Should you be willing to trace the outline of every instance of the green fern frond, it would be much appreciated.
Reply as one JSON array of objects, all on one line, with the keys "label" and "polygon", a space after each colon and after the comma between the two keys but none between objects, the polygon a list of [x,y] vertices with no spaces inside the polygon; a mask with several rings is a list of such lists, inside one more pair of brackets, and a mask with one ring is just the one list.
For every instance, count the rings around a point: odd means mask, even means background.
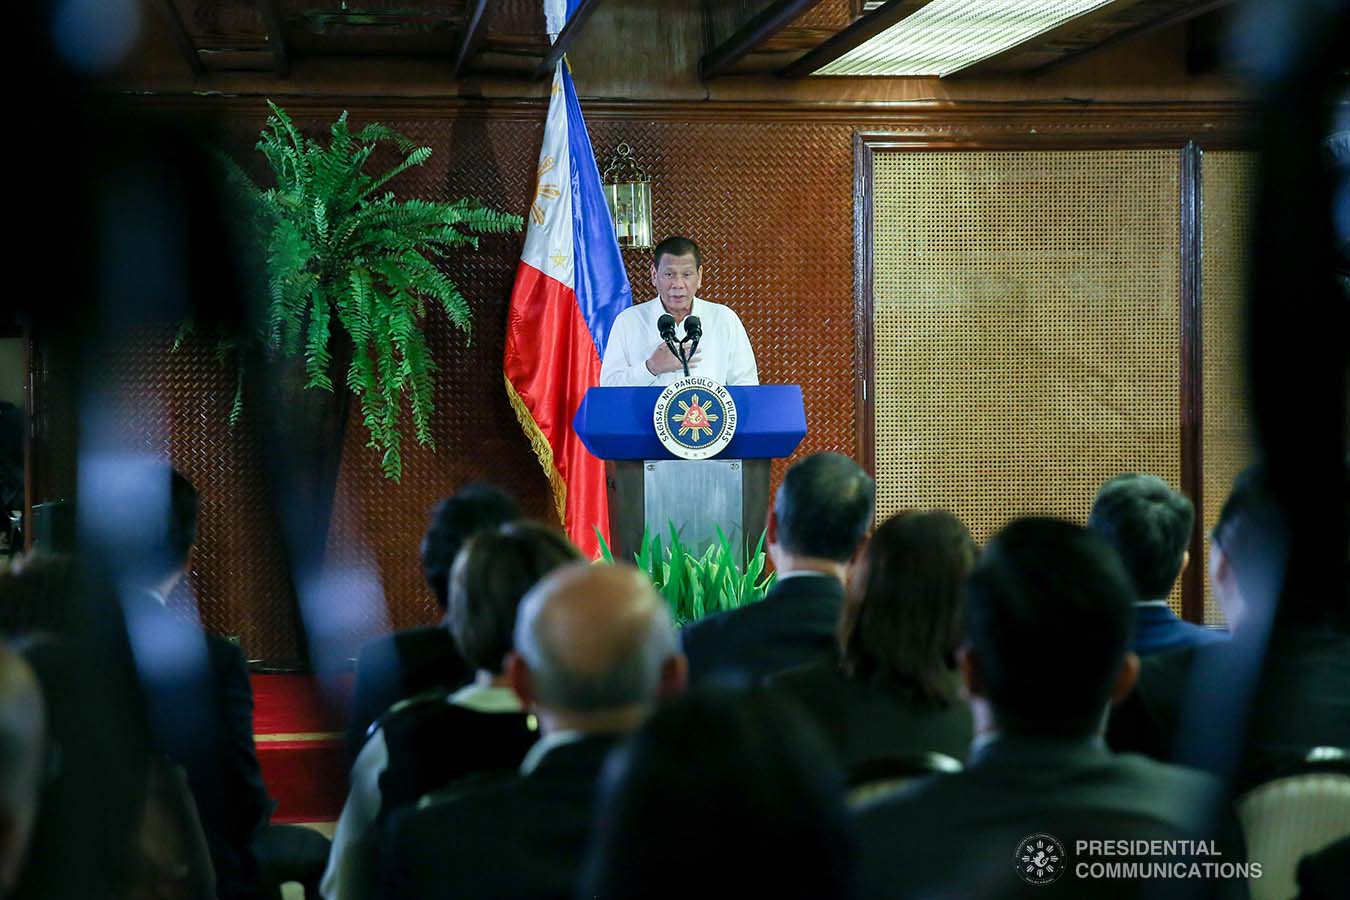
[{"label": "green fern frond", "polygon": [[323,290],[317,288],[313,293],[306,347],[306,358],[307,388],[318,388],[331,392],[333,388],[332,381],[327,371],[331,361],[331,354],[328,348],[330,334],[329,329],[329,302]]},{"label": "green fern frond", "polygon": [[430,147],[420,147],[410,153],[407,158],[379,177],[363,191],[361,197],[363,198],[373,192],[393,178],[412,167],[423,165],[431,155],[432,151]]},{"label": "green fern frond", "polygon": [[193,319],[189,318],[182,322],[173,339],[171,347],[171,352],[177,352],[180,348],[184,341],[193,336],[195,332],[195,325]]},{"label": "green fern frond", "polygon": [[[448,202],[417,199],[397,200],[387,184],[411,167],[425,164],[432,152],[385,125],[373,122],[353,133],[345,112],[329,128],[327,146],[304,136],[284,109],[269,101],[270,114],[255,146],[271,166],[277,184],[261,190],[233,160],[222,159],[226,182],[246,201],[247,215],[254,220],[267,263],[268,309],[260,337],[271,350],[290,355],[304,352],[307,386],[333,390],[331,341],[344,339],[333,326],[352,340],[353,356],[345,374],[345,386],[359,398],[362,419],[385,476],[397,480],[402,473],[400,421],[406,395],[417,443],[432,447],[436,368],[422,328],[428,305],[440,308],[458,330],[470,334],[473,310],[455,282],[436,262],[459,250],[477,247],[478,235],[520,230],[522,219],[487,207],[474,197]],[[370,174],[364,170],[379,144],[393,144],[400,158],[382,173]],[[241,379],[230,416],[237,419],[242,397]]]},{"label": "green fern frond", "polygon": [[242,359],[237,362],[236,369],[236,379],[235,390],[228,416],[228,423],[232,428],[236,426],[242,416],[244,401],[244,387],[245,373]]},{"label": "green fern frond", "polygon": [[412,151],[416,145],[412,141],[401,134],[379,123],[369,123],[356,136],[358,141],[371,143],[386,142],[391,142],[395,144],[399,151],[406,154]]}]

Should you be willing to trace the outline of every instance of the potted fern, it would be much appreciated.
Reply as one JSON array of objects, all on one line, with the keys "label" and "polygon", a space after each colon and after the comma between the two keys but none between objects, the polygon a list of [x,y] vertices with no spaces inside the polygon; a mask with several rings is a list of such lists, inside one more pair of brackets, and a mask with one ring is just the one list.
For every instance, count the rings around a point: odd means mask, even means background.
[{"label": "potted fern", "polygon": [[[522,218],[485,207],[474,199],[445,202],[415,199],[397,200],[386,185],[406,170],[425,163],[433,151],[376,122],[352,133],[345,111],[332,125],[327,146],[301,134],[285,111],[269,101],[271,114],[256,146],[269,163],[277,184],[262,190],[231,157],[222,156],[229,182],[243,200],[246,227],[265,255],[266,306],[259,338],[269,356],[303,361],[302,387],[333,393],[340,383],[357,396],[371,447],[380,452],[383,475],[397,482],[402,475],[402,402],[407,396],[416,443],[434,448],[431,429],[436,369],[422,328],[429,308],[440,310],[458,330],[470,333],[473,313],[456,283],[436,264],[454,251],[478,248],[478,235],[519,231]],[[364,171],[373,153],[382,145],[394,148],[399,159],[379,175]],[[241,415],[245,379],[241,370],[230,415],[232,425]],[[237,337],[225,337],[219,352],[235,351],[240,362],[248,355]],[[179,336],[192,332],[190,322]]]}]

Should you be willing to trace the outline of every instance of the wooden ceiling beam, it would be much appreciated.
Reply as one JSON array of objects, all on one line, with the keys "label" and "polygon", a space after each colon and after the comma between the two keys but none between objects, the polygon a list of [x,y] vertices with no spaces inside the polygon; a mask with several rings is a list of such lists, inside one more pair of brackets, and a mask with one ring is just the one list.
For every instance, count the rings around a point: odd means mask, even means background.
[{"label": "wooden ceiling beam", "polygon": [[269,47],[272,51],[275,71],[279,78],[288,78],[290,73],[290,61],[282,30],[282,22],[278,0],[258,0],[257,5],[267,36]]},{"label": "wooden ceiling beam", "polygon": [[549,51],[534,72],[534,79],[541,79],[551,75],[559,61],[579,35],[584,24],[598,5],[599,0],[583,0],[560,32]]},{"label": "wooden ceiling beam", "polygon": [[488,0],[476,0],[466,22],[462,39],[451,69],[451,78],[459,78],[468,59],[472,57],[477,51],[485,34],[485,12]]},{"label": "wooden ceiling beam", "polygon": [[1027,74],[1031,76],[1039,76],[1054,70],[1067,63],[1078,60],[1098,51],[1189,20],[1232,4],[1235,0],[1209,0],[1209,2],[1194,3],[1169,15],[1149,21],[1115,33],[1096,44],[1073,51],[1030,70]]},{"label": "wooden ceiling beam", "polygon": [[927,5],[933,0],[889,0],[884,5],[863,16],[831,38],[780,70],[778,74],[785,78],[798,78],[803,77],[830,63],[880,34],[903,19]]},{"label": "wooden ceiling beam", "polygon": [[776,0],[750,19],[724,42],[704,55],[699,62],[698,73],[701,80],[708,80],[721,74],[768,39],[774,36],[798,17],[818,4],[821,0]]},{"label": "wooden ceiling beam", "polygon": [[153,5],[157,7],[165,18],[174,42],[195,78],[206,75],[206,70],[176,7],[172,0],[153,0]]}]

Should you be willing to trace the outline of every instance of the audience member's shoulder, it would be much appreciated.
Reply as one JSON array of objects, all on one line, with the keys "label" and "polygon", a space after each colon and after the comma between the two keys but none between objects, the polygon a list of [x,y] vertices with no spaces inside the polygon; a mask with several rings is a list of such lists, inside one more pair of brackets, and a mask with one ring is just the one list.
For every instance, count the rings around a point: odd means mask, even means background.
[{"label": "audience member's shoulder", "polygon": [[680,631],[680,641],[687,650],[691,642],[696,643],[703,640],[715,639],[719,635],[736,626],[751,607],[742,607],[737,609],[722,611],[688,623]]},{"label": "audience member's shoulder", "polygon": [[520,790],[523,780],[516,772],[484,771],[465,776],[444,787],[422,797],[403,819],[403,826],[411,831],[430,830],[439,833],[446,823],[461,820],[473,823],[475,828],[500,814]]},{"label": "audience member's shoulder", "polygon": [[848,681],[841,671],[839,661],[833,657],[827,657],[822,659],[811,661],[768,676],[765,683],[768,687],[790,691],[811,689],[823,684],[842,683]]},{"label": "audience member's shoulder", "polygon": [[1184,685],[1185,678],[1195,664],[1198,655],[1213,653],[1215,649],[1227,646],[1225,642],[1194,643],[1146,657],[1141,660],[1140,671],[1135,690],[1146,697],[1158,693],[1166,694],[1179,692]]},{"label": "audience member's shoulder", "polygon": [[205,638],[209,652],[213,659],[231,665],[237,665],[246,666],[246,657],[241,646],[236,642],[226,637],[209,632],[205,632]]},{"label": "audience member's shoulder", "polygon": [[448,631],[438,626],[418,626],[412,628],[404,629],[376,637],[363,644],[358,654],[358,663],[364,662],[373,664],[395,659],[410,649],[437,648],[450,642]]},{"label": "audience member's shoulder", "polygon": [[1122,752],[1113,754],[1112,758],[1117,769],[1159,797],[1164,797],[1177,806],[1185,806],[1196,801],[1217,801],[1223,794],[1223,788],[1220,782],[1211,775],[1189,767],[1163,762],[1138,753]]},{"label": "audience member's shoulder", "polygon": [[1298,900],[1329,900],[1344,896],[1345,885],[1350,884],[1350,835],[1306,857],[1298,863],[1297,878],[1299,889]]}]

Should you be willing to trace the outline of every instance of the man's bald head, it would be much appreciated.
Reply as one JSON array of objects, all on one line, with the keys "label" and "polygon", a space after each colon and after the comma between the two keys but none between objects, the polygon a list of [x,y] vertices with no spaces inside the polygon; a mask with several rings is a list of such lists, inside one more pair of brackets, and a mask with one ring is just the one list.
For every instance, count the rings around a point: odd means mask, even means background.
[{"label": "man's bald head", "polygon": [[515,631],[515,652],[529,669],[534,703],[560,712],[591,713],[653,703],[661,693],[668,666],[679,655],[675,631],[665,605],[642,573],[630,566],[577,564],[559,569],[541,581],[522,600]]}]

